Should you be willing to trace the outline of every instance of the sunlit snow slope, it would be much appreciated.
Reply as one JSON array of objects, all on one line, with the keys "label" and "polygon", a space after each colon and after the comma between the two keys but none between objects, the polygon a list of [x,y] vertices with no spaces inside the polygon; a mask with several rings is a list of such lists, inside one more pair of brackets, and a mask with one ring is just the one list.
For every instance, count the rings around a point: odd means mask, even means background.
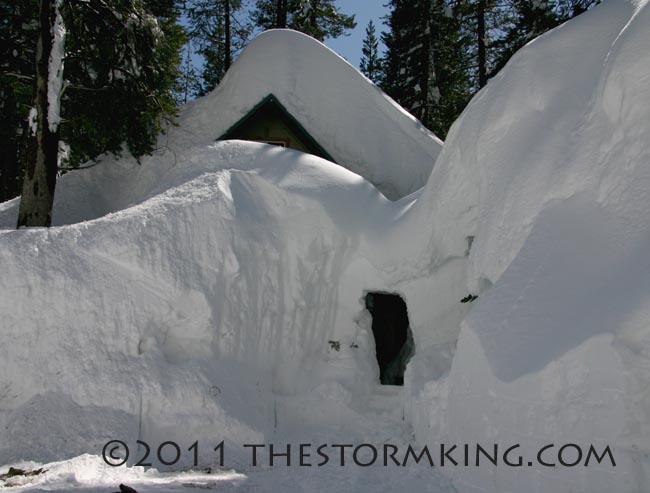
[{"label": "sunlit snow slope", "polygon": [[533,492],[598,491],[636,492],[650,489],[650,256],[650,50],[650,11],[646,2],[609,1],[527,45],[474,99],[452,129],[427,188],[417,204],[422,218],[432,214],[433,243],[447,255],[460,254],[466,236],[475,236],[468,264],[468,291],[480,296],[464,320],[451,372],[443,382],[430,382],[416,401],[416,435],[443,437],[461,442],[520,443],[530,457],[541,445],[571,443],[612,447],[618,467],[583,466],[572,468],[524,467],[519,471],[491,467],[454,471],[460,491],[525,491]]}]

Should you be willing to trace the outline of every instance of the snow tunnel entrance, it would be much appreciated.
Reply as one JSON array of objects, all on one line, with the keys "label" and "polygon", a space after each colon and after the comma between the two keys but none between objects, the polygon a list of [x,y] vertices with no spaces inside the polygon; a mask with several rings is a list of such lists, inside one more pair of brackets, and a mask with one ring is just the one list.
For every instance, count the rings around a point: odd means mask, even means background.
[{"label": "snow tunnel entrance", "polygon": [[376,346],[376,355],[380,370],[380,382],[384,385],[404,385],[404,374],[407,364],[414,353],[414,343],[409,324],[406,303],[399,295],[379,292],[368,292],[365,298],[365,304],[372,317],[372,329]]}]

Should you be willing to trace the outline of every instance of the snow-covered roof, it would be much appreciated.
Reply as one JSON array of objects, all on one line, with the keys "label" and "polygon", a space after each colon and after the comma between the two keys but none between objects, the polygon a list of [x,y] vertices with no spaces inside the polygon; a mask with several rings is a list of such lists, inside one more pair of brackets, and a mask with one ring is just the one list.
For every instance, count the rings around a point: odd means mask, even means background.
[{"label": "snow-covered roof", "polygon": [[391,199],[400,198],[420,188],[426,183],[442,145],[438,138],[345,60],[321,43],[308,36],[292,30],[270,30],[261,34],[250,43],[230,69],[219,86],[210,94],[187,105],[180,115],[181,130],[192,132],[202,144],[217,139],[267,97],[272,94],[314,139],[341,165],[364,177]]}]

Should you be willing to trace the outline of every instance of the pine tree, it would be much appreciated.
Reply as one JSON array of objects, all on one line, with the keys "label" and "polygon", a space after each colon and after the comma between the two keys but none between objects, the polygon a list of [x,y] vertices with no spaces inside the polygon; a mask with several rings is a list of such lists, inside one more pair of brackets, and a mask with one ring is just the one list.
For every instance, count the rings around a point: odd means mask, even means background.
[{"label": "pine tree", "polygon": [[585,12],[600,2],[600,0],[557,0],[556,2],[555,11],[560,22],[564,22]]},{"label": "pine tree", "polygon": [[415,0],[411,2],[392,0],[389,5],[391,9],[387,18],[388,31],[382,36],[387,48],[385,60],[385,76],[382,87],[385,91],[426,126],[442,137],[446,135],[448,128],[460,112],[468,99],[468,76],[463,63],[464,49],[459,21],[448,15],[450,6],[443,0]]},{"label": "pine tree", "polygon": [[472,95],[487,84],[489,79],[501,69],[512,55],[527,42],[549,30],[568,17],[574,16],[596,4],[598,0],[507,0],[500,2],[493,0],[390,0],[388,6],[390,10],[385,22],[388,28],[381,36],[387,48],[384,63],[385,74],[381,86],[385,91],[426,126],[443,138]]},{"label": "pine tree", "polygon": [[186,11],[190,26],[189,35],[198,52],[203,58],[204,63],[201,75],[201,84],[197,95],[203,95],[215,88],[228,70],[234,58],[247,42],[251,31],[251,26],[242,19],[237,17],[242,8],[241,0],[188,0]]},{"label": "pine tree", "polygon": [[453,16],[453,0],[432,0],[432,7],[430,19],[430,32],[431,38],[430,45],[433,71],[430,89],[433,93],[430,99],[430,106],[428,120],[429,128],[441,138],[445,138],[449,128],[463,110],[471,96],[471,78],[466,66],[466,45],[460,21]]},{"label": "pine tree", "polygon": [[348,15],[342,14],[334,4],[334,0],[301,0],[300,5],[301,9],[294,14],[292,28],[307,34],[322,42],[326,38],[336,38],[346,34],[346,30],[353,29],[356,25],[354,19],[354,15]]},{"label": "pine tree", "polygon": [[511,10],[508,2],[498,3],[494,0],[460,0],[454,5],[453,14],[460,23],[464,38],[467,70],[472,79],[473,91],[477,91],[486,85],[489,78],[495,73],[503,46],[503,39],[511,24]]},{"label": "pine tree", "polygon": [[13,2],[0,2],[0,45],[4,47],[0,52],[0,140],[2,147],[0,154],[0,202],[13,198],[20,194],[24,172],[19,154],[27,132],[27,115],[32,104],[33,92],[32,88],[36,42],[38,35],[38,15],[39,3],[33,0],[17,0]]},{"label": "pine tree", "polygon": [[411,34],[408,29],[413,13],[405,3],[398,0],[390,0],[387,5],[390,10],[385,20],[387,30],[382,35],[382,40],[386,48],[384,63],[385,76],[382,82],[382,89],[402,106],[408,109],[407,67],[404,56],[410,49]]},{"label": "pine tree", "polygon": [[255,6],[251,14],[251,17],[255,26],[264,30],[277,28],[282,29],[287,28],[287,17],[288,3],[292,0],[256,0]]},{"label": "pine tree", "polygon": [[321,41],[327,38],[336,38],[347,34],[348,30],[353,29],[356,25],[353,15],[342,14],[334,4],[334,0],[257,0],[251,16],[256,27],[263,29],[282,28],[290,28],[307,34]]},{"label": "pine tree", "polygon": [[363,41],[362,52],[362,56],[360,62],[360,71],[376,84],[381,81],[382,71],[381,59],[379,55],[379,45],[376,33],[376,29],[373,21],[371,19],[366,28],[366,35]]},{"label": "pine tree", "polygon": [[[20,68],[19,72],[6,71],[3,64],[2,80],[14,79],[14,87],[21,85],[21,91],[33,87],[35,92],[29,106],[20,106],[22,121],[31,123],[15,127],[15,134],[21,141],[18,159],[25,171],[23,189],[18,226],[48,226],[51,221],[51,209],[57,175],[105,152],[119,153],[125,148],[137,157],[152,152],[165,120],[172,119],[176,109],[173,92],[178,73],[179,51],[183,43],[182,29],[178,26],[173,2],[133,1],[75,2],[71,0],[41,0],[40,8],[35,0],[18,0],[10,9],[9,18],[20,19],[21,32],[13,36],[23,38],[25,50],[21,53],[17,48],[18,58],[38,57],[38,63]],[[65,33],[65,43],[53,44],[52,33]],[[64,47],[62,58],[50,57],[48,53],[58,46]],[[63,160],[59,149],[63,144],[69,151]],[[37,26],[36,35],[24,26]],[[7,27],[4,22],[0,27],[2,34]],[[42,49],[35,49],[38,41]]]},{"label": "pine tree", "polygon": [[73,0],[65,0],[63,14],[69,32],[64,77],[68,81],[63,98],[63,116],[66,123],[61,128],[62,138],[70,147],[67,168],[88,161],[105,152],[119,153],[124,146],[134,157],[152,153],[163,124],[172,120],[176,110],[174,92],[180,76],[181,49],[185,42],[183,31],[178,22],[179,11],[173,0],[114,0],[92,3],[84,10]]},{"label": "pine tree", "polygon": [[200,95],[202,90],[201,79],[197,71],[193,58],[193,46],[191,41],[188,41],[185,46],[181,67],[181,73],[176,90],[176,100],[178,104],[184,104]]},{"label": "pine tree", "polygon": [[512,55],[529,41],[553,28],[559,24],[587,10],[597,4],[599,0],[508,0],[504,2],[493,0],[459,0],[455,3],[454,14],[461,22],[465,33],[467,55],[470,61],[468,66],[473,78],[474,90],[482,88],[507,62]]},{"label": "pine tree", "polygon": [[497,47],[498,53],[492,73],[492,75],[498,72],[507,62],[514,53],[530,41],[558,25],[560,21],[558,16],[554,9],[553,2],[544,0],[533,2],[529,0],[510,0],[511,10],[508,29],[507,27],[506,34]]}]

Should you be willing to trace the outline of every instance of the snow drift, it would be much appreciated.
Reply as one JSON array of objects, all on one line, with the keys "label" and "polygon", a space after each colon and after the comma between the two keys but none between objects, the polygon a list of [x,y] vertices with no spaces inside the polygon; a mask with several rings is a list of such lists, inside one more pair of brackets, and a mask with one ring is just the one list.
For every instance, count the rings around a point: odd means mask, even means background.
[{"label": "snow drift", "polygon": [[[516,472],[490,467],[456,472],[461,491],[521,491],[524,483],[527,491],[644,491],[649,487],[650,397],[647,388],[650,348],[650,279],[648,272],[650,181],[650,62],[646,48],[650,43],[650,10],[645,2],[609,1],[525,46],[473,101],[454,126],[418,207],[434,211],[432,243],[450,254],[460,254],[464,237],[475,236],[469,259],[467,290],[480,295],[463,324],[451,372],[444,382],[429,383],[417,400],[415,424],[418,437],[430,433],[460,442],[519,443],[530,453],[547,443],[610,444],[617,460],[617,468],[588,467],[564,468],[525,467]],[[444,417],[430,399],[444,406]]]},{"label": "snow drift", "polygon": [[[53,228],[1,232],[3,336],[6,343],[0,346],[0,369],[2,393],[0,463],[23,458],[51,461],[86,453],[98,454],[108,440],[123,439],[135,449],[136,438],[154,444],[173,439],[186,449],[194,440],[204,440],[201,464],[213,465],[212,447],[222,439],[230,449],[227,465],[246,472],[249,462],[241,444],[279,442],[291,443],[401,441],[408,438],[401,419],[403,406],[393,399],[394,410],[372,402],[378,375],[369,328],[362,303],[364,289],[382,287],[381,272],[358,259],[367,235],[379,238],[390,219],[399,217],[406,205],[388,201],[368,182],[340,166],[299,152],[256,143],[234,141],[214,144],[165,175],[161,192],[135,206],[95,220]],[[438,491],[442,483],[425,468],[403,469],[389,473],[382,468],[341,470],[336,464],[312,474],[282,468],[261,481],[270,492],[281,488],[298,491],[314,481],[324,489],[341,490],[340,482],[330,481],[334,473],[344,482],[367,485],[409,484],[418,491]],[[341,299],[340,281],[344,277],[351,296]],[[28,308],[38,297],[40,306],[53,307],[44,311]],[[340,342],[337,350],[328,341]]]},{"label": "snow drift", "polygon": [[[259,144],[239,142],[208,143],[208,139],[187,137],[210,128],[210,102],[226,93],[236,98],[234,84],[196,102],[184,112],[184,124],[197,126],[188,134],[182,125],[169,139],[187,140],[174,156],[146,160],[140,168],[127,158],[61,180],[57,228],[0,232],[0,282],[3,343],[0,347],[0,462],[24,459],[53,460],[99,451],[103,442],[117,435],[155,440],[218,435],[229,442],[310,439],[407,443],[414,435],[420,444],[519,444],[526,460],[546,443],[610,446],[617,464],[567,468],[489,466],[445,468],[460,492],[639,492],[650,488],[650,396],[647,383],[650,370],[650,263],[646,253],[650,247],[650,124],[650,11],[646,2],[610,0],[525,46],[470,104],[451,131],[425,188],[396,202],[389,201],[361,176],[319,158]],[[378,370],[363,295],[372,289],[399,293],[406,301],[416,349],[406,373],[404,389],[388,393],[376,385]],[[371,468],[364,472],[341,468],[335,475],[276,469],[259,474],[293,490],[398,487],[426,491],[447,491],[440,477],[421,467],[408,471]],[[284,49],[285,33],[268,34],[262,52]],[[15,204],[0,205],[0,223],[9,225]],[[479,296],[473,303],[459,303],[469,292]],[[246,470],[245,458],[236,457],[234,466]]]},{"label": "snow drift", "polygon": [[390,199],[400,198],[422,187],[428,178],[442,144],[440,140],[346,61],[322,44],[304,34],[288,30],[269,30],[252,41],[225,76],[219,87],[205,98],[187,105],[182,117],[184,130],[203,142],[217,139],[268,95],[273,94],[315,139],[321,144],[338,163],[367,179]]}]

